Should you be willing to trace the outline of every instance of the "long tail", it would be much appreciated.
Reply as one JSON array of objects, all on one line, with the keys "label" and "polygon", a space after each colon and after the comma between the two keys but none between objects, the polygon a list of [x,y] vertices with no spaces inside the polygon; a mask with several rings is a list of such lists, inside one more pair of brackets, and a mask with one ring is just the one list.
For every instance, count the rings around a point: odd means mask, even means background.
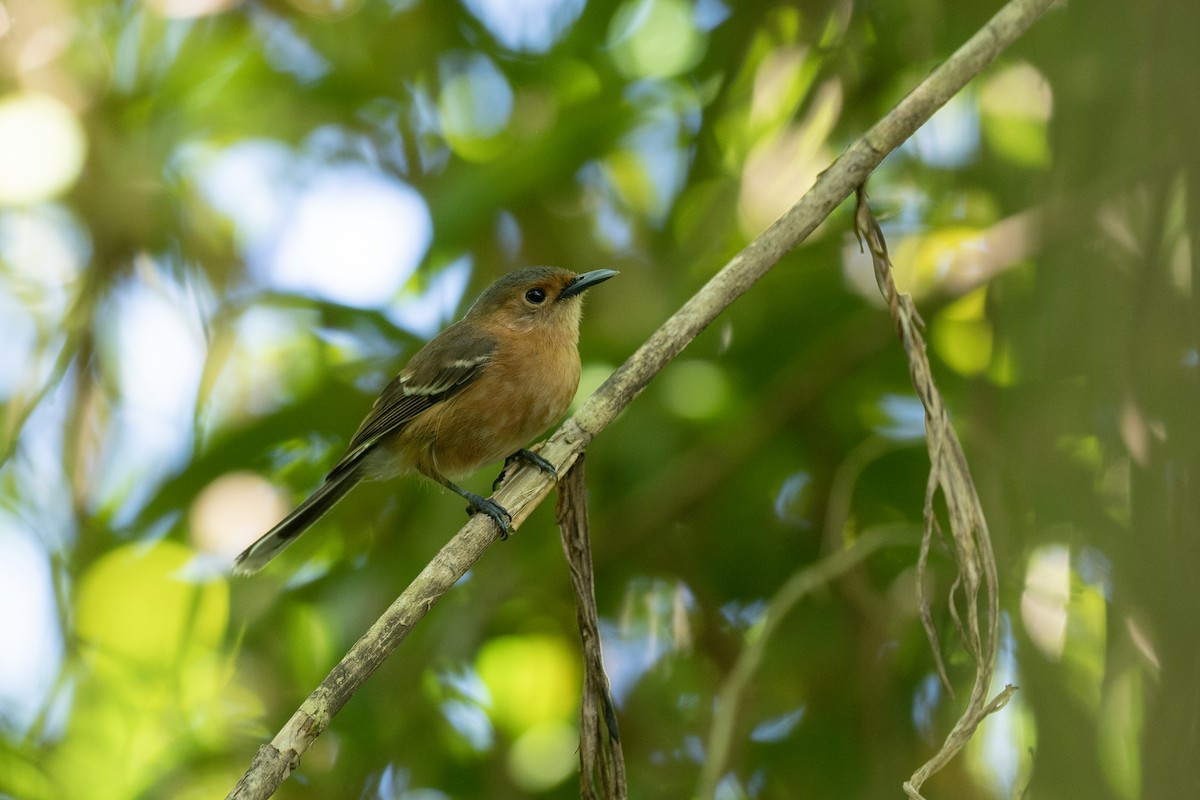
[{"label": "long tail", "polygon": [[281,521],[244,551],[235,559],[232,570],[235,575],[248,575],[258,572],[272,559],[317,521],[359,482],[358,469],[349,469],[329,477],[322,485]]}]

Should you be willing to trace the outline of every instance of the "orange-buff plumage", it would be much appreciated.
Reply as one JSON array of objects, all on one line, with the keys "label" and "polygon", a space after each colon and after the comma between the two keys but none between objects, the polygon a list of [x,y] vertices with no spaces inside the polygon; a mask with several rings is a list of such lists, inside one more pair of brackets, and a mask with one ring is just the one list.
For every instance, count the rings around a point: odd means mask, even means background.
[{"label": "orange-buff plumage", "polygon": [[614,270],[598,270],[581,274],[554,267],[534,267],[512,271],[487,288],[462,319],[445,329],[417,352],[396,378],[385,388],[355,434],[347,450],[319,488],[285,518],[237,557],[233,570],[241,575],[256,572],[315,522],[361,480],[383,480],[416,471],[463,496],[475,511],[486,513],[507,533],[511,516],[494,501],[461,489],[454,481],[502,458],[521,456],[550,471],[553,467],[522,447],[565,415],[581,377],[578,344],[583,292],[617,274]]}]

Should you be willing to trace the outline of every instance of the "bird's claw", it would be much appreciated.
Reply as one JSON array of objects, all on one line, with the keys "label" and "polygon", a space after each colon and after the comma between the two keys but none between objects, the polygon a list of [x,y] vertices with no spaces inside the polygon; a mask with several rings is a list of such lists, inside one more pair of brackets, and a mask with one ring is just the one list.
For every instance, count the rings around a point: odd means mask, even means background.
[{"label": "bird's claw", "polygon": [[468,498],[470,504],[467,509],[468,514],[483,513],[490,517],[496,524],[500,531],[500,540],[506,540],[510,534],[514,532],[512,525],[512,515],[497,502],[489,498],[485,498],[475,495]]},{"label": "bird's claw", "polygon": [[548,474],[557,481],[559,476],[556,467],[546,459],[534,451],[526,449],[520,449],[506,458],[502,470],[493,483],[492,490],[496,491],[506,478],[509,466],[518,460],[522,460],[535,466]]}]

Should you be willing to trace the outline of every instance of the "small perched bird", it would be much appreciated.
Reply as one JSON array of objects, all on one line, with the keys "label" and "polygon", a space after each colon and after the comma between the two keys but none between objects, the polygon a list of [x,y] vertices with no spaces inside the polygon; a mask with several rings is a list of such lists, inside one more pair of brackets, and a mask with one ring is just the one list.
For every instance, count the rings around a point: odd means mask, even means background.
[{"label": "small perched bird", "polygon": [[535,267],[512,271],[487,288],[463,317],[426,343],[384,390],[322,485],[287,516],[237,557],[232,568],[236,574],[253,574],[310,527],[361,480],[382,480],[417,471],[460,495],[469,502],[469,510],[488,514],[507,536],[512,516],[493,500],[469,492],[452,482],[502,458],[522,458],[554,474],[553,466],[523,446],[565,415],[577,389],[581,368],[577,345],[584,291],[618,274],[606,269],[577,274],[561,268]]}]

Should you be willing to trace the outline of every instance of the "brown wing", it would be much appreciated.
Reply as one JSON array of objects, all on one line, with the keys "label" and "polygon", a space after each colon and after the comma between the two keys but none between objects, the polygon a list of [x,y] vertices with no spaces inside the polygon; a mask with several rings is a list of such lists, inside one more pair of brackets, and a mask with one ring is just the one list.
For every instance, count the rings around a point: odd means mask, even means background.
[{"label": "brown wing", "polygon": [[417,353],[399,375],[386,386],[355,434],[345,454],[330,472],[330,477],[353,465],[383,437],[401,428],[420,413],[460,391],[477,378],[483,369],[494,358],[496,343],[493,338],[477,329],[455,324],[442,332]]}]

